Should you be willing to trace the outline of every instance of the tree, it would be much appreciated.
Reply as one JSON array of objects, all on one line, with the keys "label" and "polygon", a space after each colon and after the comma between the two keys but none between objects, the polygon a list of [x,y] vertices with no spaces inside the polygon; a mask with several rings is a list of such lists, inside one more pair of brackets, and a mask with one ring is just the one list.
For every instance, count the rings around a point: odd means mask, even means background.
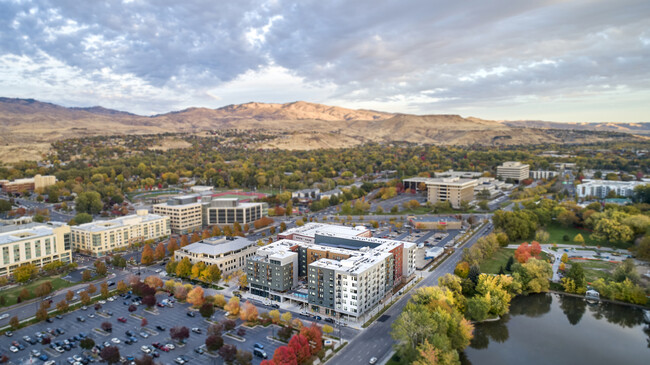
[{"label": "tree", "polygon": [[144,265],[149,265],[153,263],[154,259],[154,255],[153,250],[149,244],[145,244],[145,245],[142,252],[141,263]]},{"label": "tree", "polygon": [[549,281],[552,276],[552,268],[550,264],[545,261],[532,258],[530,258],[527,263],[514,265],[513,276],[514,281],[521,284],[522,290],[528,293],[534,293],[547,292],[549,288]]},{"label": "tree", "polygon": [[280,318],[280,312],[276,309],[275,309],[268,312],[270,318],[271,318],[273,323],[278,323]]},{"label": "tree", "polygon": [[109,322],[102,322],[101,325],[102,330],[106,331],[107,332],[111,332],[112,330],[112,324]]},{"label": "tree", "polygon": [[628,226],[621,223],[614,219],[602,218],[596,224],[592,237],[597,240],[604,240],[618,242],[627,242],[631,241],[633,237],[633,233],[632,229]]},{"label": "tree", "polygon": [[128,287],[124,281],[120,280],[117,284],[117,290],[120,294],[124,293],[128,291]]},{"label": "tree", "polygon": [[292,328],[288,326],[284,327],[282,327],[277,333],[278,336],[281,340],[286,342],[292,336],[293,332]]},{"label": "tree", "polygon": [[97,214],[102,210],[103,204],[101,200],[101,196],[98,192],[92,191],[86,191],[88,192],[83,192],[77,196],[75,203],[76,203],[76,209],[78,213],[82,213]]},{"label": "tree", "polygon": [[25,288],[24,288],[20,291],[18,299],[19,298],[22,301],[29,299],[31,296],[30,292]]},{"label": "tree", "polygon": [[115,346],[108,346],[104,348],[103,348],[100,353],[100,357],[106,362],[109,364],[114,364],[119,362],[121,357],[119,351],[119,349]]},{"label": "tree", "polygon": [[561,262],[563,263],[567,263],[568,261],[568,257],[567,253],[564,253],[561,257]]},{"label": "tree", "polygon": [[245,274],[241,275],[240,274],[238,281],[239,279],[239,284],[240,288],[245,288],[248,286],[247,275]]},{"label": "tree", "polygon": [[281,317],[285,325],[289,326],[291,322],[292,318],[292,316],[291,312],[285,312]]},{"label": "tree", "polygon": [[223,328],[227,331],[233,330],[236,325],[236,322],[233,320],[227,319],[222,322]]},{"label": "tree", "polygon": [[171,338],[177,341],[181,341],[185,339],[189,338],[189,330],[187,327],[183,326],[178,326],[170,329],[170,334]]},{"label": "tree", "polygon": [[179,285],[175,287],[174,292],[174,296],[177,300],[182,301],[184,301],[187,297],[187,290],[184,286],[180,285]]},{"label": "tree", "polygon": [[155,260],[157,261],[162,260],[165,256],[165,247],[163,243],[161,241],[156,247],[154,255]]},{"label": "tree", "polygon": [[311,356],[311,350],[309,342],[307,338],[301,334],[297,334],[292,337],[288,343],[288,347],[293,351],[296,356],[297,362],[301,364],[306,362]]},{"label": "tree", "polygon": [[100,291],[102,298],[106,299],[107,298],[110,296],[110,292],[109,291],[107,282],[102,282],[100,286]]},{"label": "tree", "polygon": [[144,316],[141,321],[141,327],[144,327],[148,325],[148,321]]},{"label": "tree", "polygon": [[237,349],[235,345],[224,344],[218,351],[219,356],[221,356],[226,363],[230,363],[234,361],[237,353]]},{"label": "tree", "polygon": [[130,311],[131,313],[136,311],[137,310],[137,306],[133,305],[135,304],[130,304],[132,305],[129,305],[128,309],[129,313]]},{"label": "tree", "polygon": [[151,275],[146,278],[145,277],[144,283],[150,287],[155,289],[159,289],[163,287],[163,282],[161,278],[155,275]]},{"label": "tree", "polygon": [[178,243],[176,239],[174,238],[170,238],[169,243],[167,247],[167,251],[168,251],[171,257],[175,256],[174,255],[174,252],[179,249]]},{"label": "tree", "polygon": [[467,300],[467,317],[474,321],[482,321],[486,319],[488,315],[490,308],[490,298],[481,295],[477,295]]},{"label": "tree", "polygon": [[81,339],[79,344],[82,349],[88,350],[92,349],[95,345],[95,341],[91,338],[87,337],[83,339]]},{"label": "tree", "polygon": [[187,235],[182,235],[181,237],[180,246],[181,248],[186,246],[190,243],[189,242]]},{"label": "tree", "polygon": [[620,264],[616,268],[613,273],[613,277],[614,281],[618,282],[622,282],[629,279],[632,283],[637,284],[640,282],[640,276],[632,259],[626,259]]},{"label": "tree", "polygon": [[191,271],[191,278],[193,279],[197,279],[201,277],[202,273],[206,268],[206,264],[201,261],[199,261],[193,265]]},{"label": "tree", "polygon": [[91,295],[95,293],[96,293],[97,289],[93,284],[91,284],[87,287],[86,292],[87,290],[90,295]]},{"label": "tree", "polygon": [[17,316],[13,316],[10,320],[9,323],[11,327],[14,331],[19,329],[20,327],[20,321]]},{"label": "tree", "polygon": [[584,270],[581,264],[577,262],[572,262],[571,266],[566,275],[566,277],[572,280],[575,284],[577,288],[581,288],[586,287],[586,279]]},{"label": "tree", "polygon": [[240,306],[240,301],[238,297],[234,296],[233,296],[224,307],[224,310],[230,313],[230,315],[237,315],[239,314]]},{"label": "tree", "polygon": [[573,241],[576,243],[581,245],[585,243],[585,241],[583,237],[579,232],[574,238]]},{"label": "tree", "polygon": [[253,356],[251,352],[243,350],[238,350],[236,356],[236,361],[238,365],[251,365],[252,363]]},{"label": "tree", "polygon": [[273,355],[273,363],[280,365],[298,364],[296,355],[290,347],[286,346],[279,346],[275,351]]},{"label": "tree", "polygon": [[203,289],[199,286],[198,285],[188,293],[187,300],[188,303],[192,304],[195,308],[199,307],[203,304],[204,300],[204,293]]},{"label": "tree", "polygon": [[332,333],[334,329],[333,328],[332,326],[325,324],[327,325],[323,325],[322,330],[323,333],[328,334],[328,335]]},{"label": "tree", "polygon": [[457,263],[455,270],[454,269],[454,274],[462,278],[467,278],[469,271],[470,267],[468,263],[464,261]]},{"label": "tree", "polygon": [[150,308],[156,305],[156,299],[154,295],[147,295],[143,297],[142,302],[147,308]]},{"label": "tree", "polygon": [[224,342],[222,337],[218,335],[210,335],[205,339],[205,344],[207,349],[212,352],[217,351],[223,346]]},{"label": "tree", "polygon": [[216,283],[220,281],[221,277],[221,271],[217,265],[208,265],[201,275],[203,279],[207,282],[212,283]]},{"label": "tree", "polygon": [[69,307],[68,302],[64,299],[62,299],[62,300],[58,302],[56,306],[58,311],[61,313],[67,312],[67,311]]},{"label": "tree", "polygon": [[308,327],[301,328],[300,333],[303,336],[309,341],[311,349],[312,356],[318,354],[322,348],[322,334],[320,328],[313,322],[312,325]]},{"label": "tree", "polygon": [[215,294],[214,297],[214,305],[218,307],[223,308],[226,304],[227,303],[225,298],[223,294]]},{"label": "tree", "polygon": [[102,260],[96,260],[94,263],[96,273],[101,276],[105,276],[107,273],[107,268],[105,262]]},{"label": "tree", "polygon": [[201,315],[205,318],[210,318],[214,313],[215,312],[214,307],[212,304],[208,303],[203,303],[200,308],[199,311]]},{"label": "tree", "polygon": [[92,277],[92,275],[90,271],[88,270],[84,270],[82,273],[82,281],[90,281]]},{"label": "tree", "polygon": [[182,278],[186,278],[190,276],[192,268],[192,265],[188,257],[184,257],[178,264],[176,268],[176,275]]},{"label": "tree", "polygon": [[168,275],[176,274],[176,270],[178,266],[178,262],[173,259],[173,256],[172,259],[166,264],[165,269]]},{"label": "tree", "polygon": [[91,300],[89,293],[86,291],[82,291],[80,294],[80,299],[82,304],[87,306],[88,305],[90,304]]},{"label": "tree", "polygon": [[28,264],[24,264],[15,269],[13,275],[16,282],[21,283],[25,283],[31,280],[35,276],[39,269],[34,265],[28,262]]},{"label": "tree", "polygon": [[140,357],[135,359],[135,365],[155,365],[155,363],[152,356],[146,355],[148,354],[144,354]]},{"label": "tree", "polygon": [[523,263],[527,262],[531,256],[530,252],[530,248],[528,243],[524,241],[515,251],[514,256],[518,262]]},{"label": "tree", "polygon": [[244,304],[243,308],[240,313],[240,316],[241,320],[246,321],[253,322],[257,320],[258,315],[258,311],[254,304],[253,305],[250,301],[246,301]]},{"label": "tree", "polygon": [[42,283],[36,288],[34,292],[36,296],[40,297],[44,297],[51,293],[52,291],[52,285],[51,281],[47,281]]}]

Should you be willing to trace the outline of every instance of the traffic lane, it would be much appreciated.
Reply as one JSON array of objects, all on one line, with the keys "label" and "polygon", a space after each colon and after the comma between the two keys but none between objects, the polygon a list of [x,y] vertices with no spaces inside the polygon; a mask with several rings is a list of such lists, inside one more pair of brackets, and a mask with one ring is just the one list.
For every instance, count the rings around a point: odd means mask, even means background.
[{"label": "traffic lane", "polygon": [[[391,354],[395,342],[390,335],[392,323],[403,310],[414,292],[420,287],[437,285],[438,279],[448,273],[452,273],[456,264],[460,259],[462,255],[462,250],[458,249],[453,253],[439,266],[428,276],[401,298],[390,308],[383,314],[389,317],[382,322],[376,321],[366,330],[359,335],[337,354],[329,363],[339,365],[348,365],[351,363],[367,363],[371,357],[378,357],[380,363]],[[475,236],[466,243],[464,247],[471,247],[476,241],[480,237],[489,233],[491,228],[487,226],[480,229]],[[354,362],[349,360],[354,358]]]}]

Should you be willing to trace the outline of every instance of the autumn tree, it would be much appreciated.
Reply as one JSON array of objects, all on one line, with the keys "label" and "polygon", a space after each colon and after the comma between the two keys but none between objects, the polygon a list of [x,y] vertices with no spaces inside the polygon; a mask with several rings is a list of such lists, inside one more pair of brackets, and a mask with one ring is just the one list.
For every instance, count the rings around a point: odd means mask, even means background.
[{"label": "autumn tree", "polygon": [[187,327],[183,326],[178,326],[170,329],[170,337],[175,340],[177,341],[181,341],[186,339],[189,338],[189,330]]},{"label": "autumn tree", "polygon": [[273,355],[273,362],[276,364],[298,364],[297,357],[293,349],[288,346],[279,346],[275,351]]},{"label": "autumn tree", "polygon": [[11,327],[14,331],[19,329],[20,327],[20,321],[17,316],[13,316],[10,320],[9,323]]},{"label": "autumn tree", "polygon": [[280,312],[276,309],[274,309],[268,312],[268,313],[273,323],[278,323],[280,318]]},{"label": "autumn tree", "polygon": [[[193,232],[195,233],[192,233],[190,241],[191,243],[195,243],[201,240],[201,237],[197,234],[199,233]],[[182,244],[181,246],[183,247]]]},{"label": "autumn tree", "polygon": [[80,299],[82,304],[87,306],[88,305],[90,304],[91,300],[90,296],[87,291],[82,291],[80,294]]},{"label": "autumn tree", "polygon": [[182,235],[181,237],[180,246],[181,248],[187,246],[189,244],[189,240],[187,236],[186,235]]},{"label": "autumn tree", "polygon": [[187,278],[191,275],[192,265],[188,257],[183,257],[183,258],[178,264],[176,268],[176,275],[182,278]]},{"label": "autumn tree", "polygon": [[43,321],[47,319],[48,317],[47,306],[43,304],[46,304],[43,301],[36,312],[35,316],[38,321]]},{"label": "autumn tree", "polygon": [[89,294],[92,295],[97,292],[97,288],[92,284],[91,284],[87,287],[86,292],[87,290]]},{"label": "autumn tree", "polygon": [[179,285],[175,287],[174,292],[174,296],[177,300],[182,301],[184,301],[187,297],[187,290],[184,286],[180,285]]},{"label": "autumn tree", "polygon": [[100,285],[100,291],[102,298],[106,299],[107,298],[111,295],[110,294],[107,282],[102,282]]},{"label": "autumn tree", "polygon": [[162,260],[165,256],[165,247],[163,243],[161,241],[156,247],[154,255],[155,260],[160,261],[158,260]]},{"label": "autumn tree", "polygon": [[178,243],[176,239],[171,237],[167,246],[167,250],[172,257],[174,256],[174,252],[179,249]]},{"label": "autumn tree", "polygon": [[254,304],[253,305],[250,301],[246,301],[243,306],[242,311],[241,309],[240,316],[241,320],[246,321],[253,322],[257,320],[258,315],[258,311]]},{"label": "autumn tree", "polygon": [[305,363],[306,361],[310,359],[311,355],[311,350],[309,342],[307,338],[301,334],[297,334],[292,337],[288,343],[288,347],[295,353],[296,359],[299,364]]},{"label": "autumn tree", "polygon": [[91,272],[88,270],[84,270],[82,273],[82,281],[86,282],[91,280],[92,276]]},{"label": "autumn tree", "polygon": [[227,302],[223,294],[215,294],[214,297],[214,305],[223,309]]},{"label": "autumn tree", "polygon": [[217,335],[210,335],[205,339],[205,344],[207,349],[212,352],[217,351],[223,346],[224,342],[222,337]]},{"label": "autumn tree", "polygon": [[235,359],[237,353],[237,349],[235,345],[224,344],[218,351],[219,356],[227,363],[232,363]]},{"label": "autumn tree", "polygon": [[52,291],[52,285],[51,281],[47,281],[42,283],[34,290],[35,295],[39,297],[44,297],[51,293]]},{"label": "autumn tree", "polygon": [[439,353],[434,346],[429,343],[428,339],[425,339],[424,343],[423,343],[417,347],[419,357],[412,365],[436,365],[440,363],[438,360]]},{"label": "autumn tree", "polygon": [[154,259],[154,253],[150,245],[149,244],[145,244],[145,245],[142,252],[141,263],[144,265],[149,265],[153,263]]},{"label": "autumn tree", "polygon": [[34,264],[28,263],[29,264],[24,264],[15,269],[13,275],[15,280],[19,283],[25,283],[31,280],[37,273],[38,269]]},{"label": "autumn tree", "polygon": [[197,279],[201,277],[202,273],[206,268],[206,264],[201,261],[197,261],[192,267],[191,272],[191,278],[193,279]]},{"label": "autumn tree", "polygon": [[121,357],[120,354],[118,347],[114,346],[107,346],[102,349],[100,353],[100,357],[101,357],[103,361],[107,362],[109,365],[111,364],[115,364],[119,362]]},{"label": "autumn tree", "polygon": [[200,308],[199,311],[201,315],[205,318],[210,318],[214,313],[215,312],[214,307],[212,304],[208,303],[203,303]]},{"label": "autumn tree", "polygon": [[107,273],[107,267],[104,261],[100,260],[96,260],[94,263],[96,273],[101,276],[105,276]]},{"label": "autumn tree", "polygon": [[196,308],[201,306],[203,304],[204,300],[204,293],[203,288],[197,285],[196,287],[195,287],[188,293],[187,298],[187,302],[191,304]]},{"label": "autumn tree", "polygon": [[65,298],[68,302],[72,301],[75,295],[74,294],[71,290],[69,290],[66,292],[66,296]]},{"label": "autumn tree", "polygon": [[238,315],[240,310],[240,301],[238,297],[234,296],[233,296],[224,307],[224,310],[228,312],[232,315]]},{"label": "autumn tree", "polygon": [[290,325],[292,319],[292,315],[291,312],[285,312],[281,317],[283,321],[287,326]]}]

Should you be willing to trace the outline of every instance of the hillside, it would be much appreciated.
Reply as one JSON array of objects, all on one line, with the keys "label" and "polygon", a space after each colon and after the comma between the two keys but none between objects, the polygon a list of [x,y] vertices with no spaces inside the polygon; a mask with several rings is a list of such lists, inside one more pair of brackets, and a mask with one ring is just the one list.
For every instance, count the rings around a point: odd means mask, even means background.
[{"label": "hillside", "polygon": [[[574,134],[561,123],[537,122],[500,122],[450,115],[419,115],[397,114],[366,110],[356,110],[299,101],[283,104],[248,103],[239,105],[230,105],[217,109],[193,108],[152,116],[141,116],[98,106],[86,108],[68,108],[31,99],[0,98],[0,161],[7,162],[38,159],[49,150],[51,142],[72,137],[124,134],[155,134],[169,132],[194,133],[209,130],[232,129],[269,132],[279,137],[256,146],[262,148],[305,149],[349,147],[371,141],[384,143],[401,141],[416,143],[455,145],[468,145],[472,144],[495,145],[531,144],[548,142],[565,143],[586,143],[612,139],[612,135],[600,134]],[[627,131],[631,133],[642,133],[648,126],[627,124],[618,129],[611,127],[607,131]],[[588,126],[576,125],[578,130],[589,130]],[[568,129],[558,134],[557,129]]]},{"label": "hillside", "polygon": [[650,123],[565,123],[542,121],[503,121],[502,124],[513,127],[539,128],[548,129],[565,129],[576,130],[597,131],[618,132],[643,135],[650,135]]}]

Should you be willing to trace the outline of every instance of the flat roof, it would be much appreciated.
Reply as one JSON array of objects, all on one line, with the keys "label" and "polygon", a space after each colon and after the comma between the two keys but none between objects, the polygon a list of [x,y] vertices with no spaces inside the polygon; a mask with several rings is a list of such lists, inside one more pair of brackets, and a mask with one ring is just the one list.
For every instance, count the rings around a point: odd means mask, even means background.
[{"label": "flat roof", "polygon": [[39,224],[39,225],[26,228],[7,231],[0,233],[0,244],[5,244],[41,237],[49,236],[53,234],[54,226],[47,226],[43,224]]},{"label": "flat roof", "polygon": [[409,216],[408,219],[415,222],[442,222],[440,221],[449,222],[459,222],[459,220],[455,218],[451,217],[435,217],[427,216]]},{"label": "flat roof", "polygon": [[328,234],[348,236],[356,236],[370,231],[364,226],[358,226],[352,227],[320,223],[310,222],[301,227],[292,228],[282,233],[282,235],[298,234],[304,236],[313,237],[317,234]]},{"label": "flat roof", "polygon": [[71,227],[71,229],[76,230],[81,230],[93,232],[100,232],[105,230],[110,229],[122,227],[129,226],[133,224],[132,222],[142,223],[156,220],[160,219],[164,219],[164,216],[156,214],[151,214],[143,215],[133,214],[114,219],[99,221],[95,221],[88,223]]},{"label": "flat roof", "polygon": [[179,249],[178,251],[188,253],[197,254],[218,255],[240,250],[242,249],[256,244],[256,242],[240,237],[233,240],[227,240],[224,235],[217,237],[212,237],[186,246]]}]

